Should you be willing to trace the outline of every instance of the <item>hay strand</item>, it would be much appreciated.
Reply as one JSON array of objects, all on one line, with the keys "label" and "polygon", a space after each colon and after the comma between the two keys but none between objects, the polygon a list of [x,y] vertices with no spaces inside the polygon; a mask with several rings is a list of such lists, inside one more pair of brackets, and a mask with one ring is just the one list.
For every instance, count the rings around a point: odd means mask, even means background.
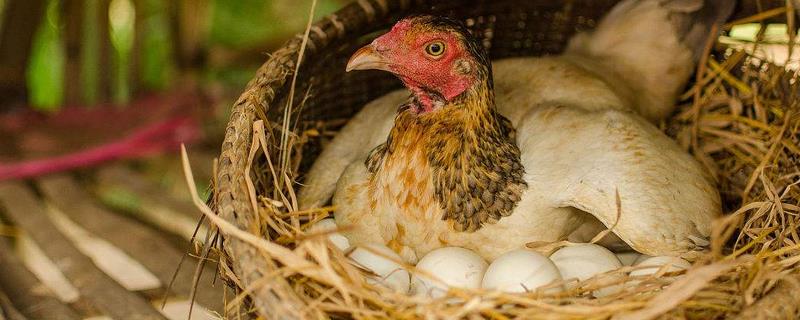
[{"label": "hay strand", "polygon": [[[234,257],[223,256],[219,264],[223,276],[240,288],[239,295],[230,303],[248,306],[248,295],[256,295],[255,287],[268,287],[278,280],[287,282],[303,306],[302,310],[285,311],[298,318],[304,317],[430,319],[483,318],[504,319],[519,318],[542,319],[608,318],[625,319],[681,318],[724,318],[739,314],[758,314],[754,308],[789,302],[781,293],[796,289],[800,279],[800,237],[796,228],[800,225],[800,114],[798,78],[780,67],[757,61],[743,52],[728,52],[722,61],[708,54],[697,70],[696,83],[684,96],[685,100],[676,114],[664,124],[665,130],[707,167],[718,180],[727,214],[714,224],[709,252],[699,257],[691,269],[661,277],[628,275],[637,267],[625,267],[575,284],[574,288],[561,293],[531,292],[516,294],[482,290],[451,289],[444,298],[434,299],[399,294],[364,281],[369,272],[358,266],[326,239],[326,233],[307,233],[308,226],[330,215],[333,207],[297,211],[294,187],[307,142],[321,143],[331,132],[297,120],[292,129],[288,125],[290,116],[297,116],[291,104],[305,42],[301,43],[282,124],[263,117],[253,120],[245,184],[258,227],[245,231],[218,216],[197,197],[184,149],[184,167],[195,204],[226,239],[239,239],[276,266],[255,283],[244,288],[229,264]],[[736,22],[759,21],[789,13],[786,8],[776,8]],[[602,298],[590,297],[594,290],[620,284],[622,291]],[[570,243],[532,243],[527,246],[546,252]],[[768,307],[774,310],[798,313],[797,308]],[[411,273],[419,272],[411,266],[406,266]],[[308,26],[304,38],[308,38]]]}]

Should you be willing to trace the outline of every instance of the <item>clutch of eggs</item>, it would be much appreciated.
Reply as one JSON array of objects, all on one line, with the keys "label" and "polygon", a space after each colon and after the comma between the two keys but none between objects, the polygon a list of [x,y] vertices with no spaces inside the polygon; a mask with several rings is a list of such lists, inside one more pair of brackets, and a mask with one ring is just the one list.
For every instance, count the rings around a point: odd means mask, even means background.
[{"label": "clutch of eggs", "polygon": [[[435,298],[442,297],[452,287],[472,289],[482,288],[507,292],[531,292],[548,285],[547,294],[565,289],[560,286],[552,286],[554,282],[572,279],[583,281],[626,265],[641,267],[631,272],[630,276],[643,276],[656,274],[660,271],[671,272],[687,269],[692,265],[684,259],[665,256],[652,257],[635,253],[620,254],[616,255],[604,247],[595,244],[583,243],[560,248],[548,258],[534,251],[523,249],[513,250],[502,255],[489,264],[481,257],[472,251],[458,247],[446,247],[433,250],[419,260],[416,266],[417,271],[412,275],[399,263],[403,258],[382,243],[356,247],[348,255],[354,262],[372,273],[365,280],[369,283],[389,288],[399,293],[408,293]],[[622,287],[621,283],[605,286],[592,292],[596,298],[618,293]],[[324,219],[310,228],[309,233],[334,230],[336,226],[332,219]],[[328,238],[340,249],[345,250],[350,247],[346,237],[333,232]],[[612,274],[598,280],[608,283],[618,280]],[[576,282],[566,282],[568,288],[574,287]],[[640,283],[637,279],[629,284]]]}]

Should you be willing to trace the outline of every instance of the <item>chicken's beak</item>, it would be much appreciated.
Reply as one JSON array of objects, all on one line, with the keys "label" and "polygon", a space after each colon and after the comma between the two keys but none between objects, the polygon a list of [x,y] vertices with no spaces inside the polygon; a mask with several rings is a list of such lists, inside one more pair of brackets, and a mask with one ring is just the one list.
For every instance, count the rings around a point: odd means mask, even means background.
[{"label": "chicken's beak", "polygon": [[383,56],[383,55],[376,51],[373,45],[369,44],[361,48],[352,55],[347,64],[346,69],[347,73],[353,70],[368,70],[372,69],[376,70],[391,71],[389,68],[389,64]]}]

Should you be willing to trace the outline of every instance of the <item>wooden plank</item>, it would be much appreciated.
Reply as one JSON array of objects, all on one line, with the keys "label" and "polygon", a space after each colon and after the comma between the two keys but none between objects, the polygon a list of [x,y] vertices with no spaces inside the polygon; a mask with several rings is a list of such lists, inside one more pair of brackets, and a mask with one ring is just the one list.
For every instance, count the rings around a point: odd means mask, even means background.
[{"label": "wooden plank", "polygon": [[10,292],[14,293],[8,298],[18,310],[24,315],[31,319],[54,320],[61,320],[82,319],[77,313],[57,299],[53,294],[45,289],[46,287],[26,268],[18,257],[13,254],[13,249],[7,240],[0,238],[0,287],[1,291]]},{"label": "wooden plank", "polygon": [[[96,184],[91,188],[95,195],[101,201],[111,207],[128,214],[169,235],[178,248],[188,251],[192,251],[204,245],[209,235],[209,227],[207,223],[198,226],[202,215],[194,205],[164,192],[161,185],[122,165],[112,165],[101,168],[95,177]],[[216,274],[215,264],[207,264],[204,274]],[[218,258],[215,252],[211,252],[208,260],[214,260]]]},{"label": "wooden plank", "polygon": [[[62,174],[49,176],[38,180],[38,184],[46,198],[69,217],[73,221],[89,232],[107,241],[125,252],[148,269],[165,285],[170,283],[176,268],[185,253],[173,247],[164,235],[134,220],[114,213],[98,205],[94,200],[73,177]],[[215,311],[220,311],[223,307],[223,285],[213,286],[209,280],[213,273],[205,272],[205,278],[198,285],[197,301],[204,306]],[[194,273],[194,263],[186,263],[177,274],[171,291],[183,297],[188,297],[191,290]],[[187,261],[198,261],[193,258],[187,258]]]},{"label": "wooden plank", "polygon": [[[96,175],[98,184],[95,191],[102,196],[109,197],[115,192],[122,192],[134,197],[136,204],[135,208],[126,208],[142,219],[164,231],[177,235],[188,240],[195,231],[197,223],[203,215],[188,199],[177,199],[163,192],[158,184],[151,181],[123,165],[109,165],[99,169]],[[197,240],[203,241],[206,231],[204,227],[198,233]]]},{"label": "wooden plank", "polygon": [[14,244],[15,255],[20,259],[25,268],[31,272],[41,284],[48,288],[50,293],[60,301],[67,304],[72,304],[80,300],[80,293],[68,279],[64,275],[59,266],[55,264],[32,238],[24,232],[20,231]]},{"label": "wooden plank", "polygon": [[0,320],[27,320],[27,318],[18,310],[15,307],[11,302],[6,293],[0,290]]},{"label": "wooden plank", "polygon": [[32,191],[22,184],[13,182],[6,182],[0,185],[0,200],[7,214],[18,226],[26,231],[35,241],[41,245],[48,257],[61,267],[62,272],[79,291],[81,296],[105,314],[117,319],[165,319],[162,315],[157,311],[143,298],[126,290],[93,265],[90,259],[79,252],[64,235],[60,233],[49,219],[39,200]]},{"label": "wooden plank", "polygon": [[[169,195],[176,199],[180,199],[188,203],[192,203],[192,198],[187,188],[181,158],[173,154],[166,154],[161,156],[149,158],[142,162],[144,167],[143,176],[155,182],[154,177],[159,178],[159,185],[163,185]],[[213,177],[213,166],[217,153],[206,149],[201,146],[187,146],[187,152],[193,172],[196,181],[203,184],[211,182]],[[208,191],[202,186],[198,185],[199,192],[203,192]]]},{"label": "wooden plank", "polygon": [[162,286],[162,282],[142,264],[109,242],[89,232],[71,220],[59,209],[48,205],[47,214],[58,230],[67,237],[78,250],[91,259],[97,267],[129,291],[136,292],[140,294],[159,290]]}]

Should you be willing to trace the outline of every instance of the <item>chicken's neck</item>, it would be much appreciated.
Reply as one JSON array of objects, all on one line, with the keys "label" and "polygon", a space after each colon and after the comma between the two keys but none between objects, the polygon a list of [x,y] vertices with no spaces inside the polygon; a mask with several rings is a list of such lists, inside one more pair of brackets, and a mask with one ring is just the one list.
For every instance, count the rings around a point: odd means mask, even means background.
[{"label": "chicken's neck", "polygon": [[[486,223],[493,223],[511,214],[527,185],[523,179],[524,169],[521,164],[520,153],[515,140],[515,131],[510,122],[496,111],[491,81],[489,79],[470,88],[463,94],[433,111],[420,113],[413,103],[420,103],[413,98],[409,103],[400,108],[387,142],[373,150],[366,162],[375,182],[375,177],[386,173],[381,170],[386,162],[391,160],[394,166],[401,165],[411,172],[417,168],[411,166],[426,165],[433,184],[433,197],[443,212],[442,219],[452,221],[455,230],[472,232],[480,228]],[[423,161],[412,161],[413,154],[420,154]]]}]

